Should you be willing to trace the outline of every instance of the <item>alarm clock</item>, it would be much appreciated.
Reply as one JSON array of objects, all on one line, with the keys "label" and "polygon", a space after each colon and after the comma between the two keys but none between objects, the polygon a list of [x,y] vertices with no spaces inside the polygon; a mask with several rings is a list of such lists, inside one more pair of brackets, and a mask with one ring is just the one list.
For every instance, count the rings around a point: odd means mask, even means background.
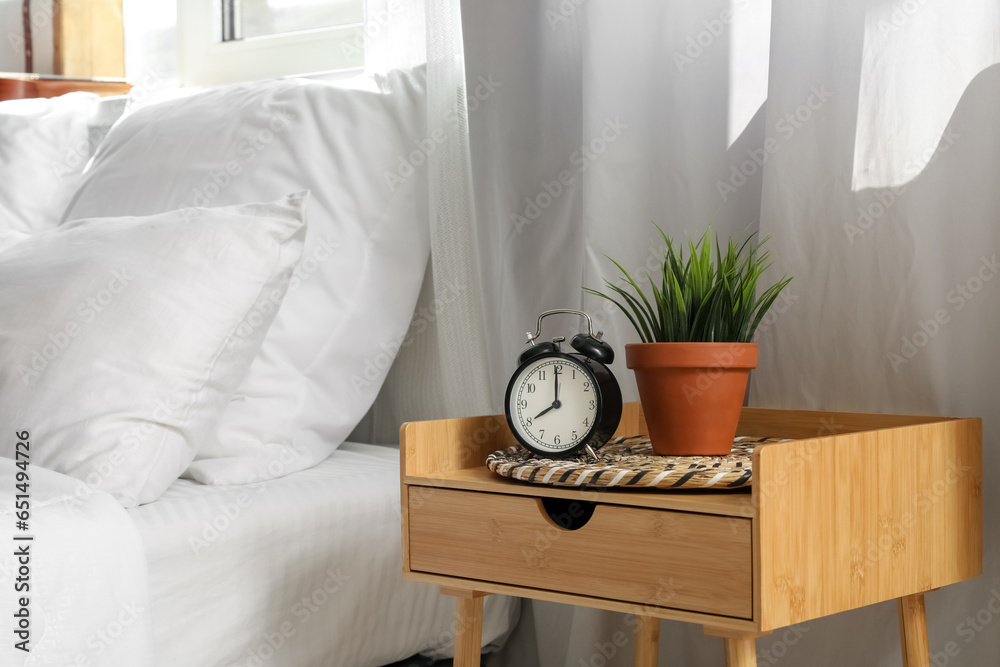
[{"label": "alarm clock", "polygon": [[[602,339],[603,332],[594,333],[592,320],[584,311],[566,309],[544,311],[538,318],[536,332],[527,332],[527,343],[530,347],[520,354],[517,367],[506,388],[505,411],[508,424],[517,441],[532,453],[547,457],[571,456],[585,450],[596,459],[595,450],[608,442],[619,424],[622,412],[622,398],[620,386],[608,366],[614,359],[614,349]],[[586,319],[589,332],[575,335],[569,343],[575,352],[563,352],[560,347],[566,338],[557,336],[550,341],[535,343],[541,332],[542,319],[555,314],[576,314]]]}]

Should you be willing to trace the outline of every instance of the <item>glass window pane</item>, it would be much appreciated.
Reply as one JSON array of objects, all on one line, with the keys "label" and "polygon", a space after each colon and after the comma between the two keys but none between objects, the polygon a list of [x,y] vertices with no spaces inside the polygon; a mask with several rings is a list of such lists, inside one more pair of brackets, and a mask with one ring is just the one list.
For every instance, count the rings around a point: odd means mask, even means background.
[{"label": "glass window pane", "polygon": [[243,38],[257,37],[289,32],[357,23],[363,22],[363,0],[240,0],[238,14],[239,28],[238,35]]}]

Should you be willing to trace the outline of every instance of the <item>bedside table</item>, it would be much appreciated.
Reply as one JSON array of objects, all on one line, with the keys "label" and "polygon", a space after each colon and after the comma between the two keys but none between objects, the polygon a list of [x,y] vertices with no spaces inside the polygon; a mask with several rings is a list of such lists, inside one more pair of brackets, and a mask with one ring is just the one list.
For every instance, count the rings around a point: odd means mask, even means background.
[{"label": "bedside table", "polygon": [[[645,667],[657,665],[659,618],[702,624],[706,633],[724,638],[728,667],[756,666],[754,638],[782,627],[882,601],[897,599],[904,667],[930,666],[923,592],[978,576],[982,570],[981,421],[969,419],[743,408],[738,435],[794,439],[760,446],[753,453],[753,492],[682,492],[574,489],[528,484],[496,476],[484,466],[488,454],[515,444],[503,415],[409,423],[401,428],[403,570],[407,579],[437,584],[443,593],[457,597],[455,667],[479,665],[484,595],[503,594],[636,614],[635,665]],[[644,435],[646,427],[639,403],[626,404],[617,435]]]}]

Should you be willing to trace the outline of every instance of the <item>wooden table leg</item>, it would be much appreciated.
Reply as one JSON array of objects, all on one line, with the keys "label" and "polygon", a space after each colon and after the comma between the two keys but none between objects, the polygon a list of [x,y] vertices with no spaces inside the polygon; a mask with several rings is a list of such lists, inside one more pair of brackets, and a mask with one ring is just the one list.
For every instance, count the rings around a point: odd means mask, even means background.
[{"label": "wooden table leg", "polygon": [[756,667],[755,640],[753,636],[744,636],[742,637],[728,637],[724,638],[725,644],[726,667]]},{"label": "wooden table leg", "polygon": [[930,663],[924,595],[920,593],[899,598],[897,601],[898,605],[900,632],[904,667],[930,667]]},{"label": "wooden table leg", "polygon": [[756,637],[770,634],[770,632],[742,632],[705,626],[704,631],[706,635],[715,636],[723,638],[725,643],[726,667],[757,667],[755,648],[755,641]]},{"label": "wooden table leg", "polygon": [[635,667],[656,667],[658,663],[660,618],[645,616],[637,616],[637,625],[635,631],[635,648],[634,663]]},{"label": "wooden table leg", "polygon": [[481,592],[446,588],[442,587],[441,594],[456,597],[455,636],[454,667],[479,667],[481,662],[483,609],[483,599],[486,594]]}]

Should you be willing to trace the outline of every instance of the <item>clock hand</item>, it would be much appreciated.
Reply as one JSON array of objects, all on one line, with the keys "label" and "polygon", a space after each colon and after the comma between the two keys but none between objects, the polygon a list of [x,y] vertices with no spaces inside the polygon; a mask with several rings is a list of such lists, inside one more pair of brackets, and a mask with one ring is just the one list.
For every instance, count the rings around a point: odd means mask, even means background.
[{"label": "clock hand", "polygon": [[539,419],[538,418],[544,415],[553,409],[557,407],[556,403],[554,402],[551,406],[545,409],[533,418],[535,419]]},{"label": "clock hand", "polygon": [[559,377],[560,373],[558,371],[554,371],[555,385],[555,396],[553,404],[553,407],[559,407]]}]

